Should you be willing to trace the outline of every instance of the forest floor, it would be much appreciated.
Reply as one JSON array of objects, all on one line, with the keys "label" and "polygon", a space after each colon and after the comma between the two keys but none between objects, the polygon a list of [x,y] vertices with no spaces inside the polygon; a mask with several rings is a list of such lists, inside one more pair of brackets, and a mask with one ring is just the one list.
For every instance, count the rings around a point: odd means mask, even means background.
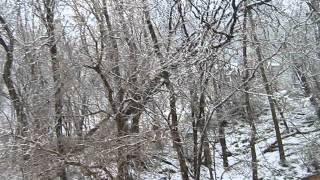
[{"label": "forest floor", "polygon": [[[310,103],[306,103],[306,99],[301,96],[292,97],[282,94],[282,99],[284,99],[285,107],[284,116],[289,128],[289,133],[285,128],[279,114],[280,125],[286,158],[286,165],[280,164],[278,149],[276,146],[276,140],[273,123],[270,113],[266,105],[264,114],[259,116],[256,122],[257,134],[257,142],[256,147],[258,162],[258,177],[264,180],[279,180],[300,179],[308,175],[312,174],[312,166],[313,160],[320,160],[320,122],[315,115],[312,107]],[[251,159],[249,142],[250,136],[250,128],[249,124],[241,123],[236,123],[238,124],[226,127],[226,134],[228,149],[232,154],[229,158],[229,169],[224,169],[222,163],[220,143],[212,143],[212,147],[216,147],[213,155],[214,159],[213,172],[215,180],[251,180],[251,167],[250,163]],[[154,180],[152,179],[163,180],[181,180],[179,169],[179,165],[173,149],[170,147],[161,153],[162,163],[146,172],[142,173],[139,179]],[[204,165],[201,170],[201,180],[210,179],[208,169]]]}]

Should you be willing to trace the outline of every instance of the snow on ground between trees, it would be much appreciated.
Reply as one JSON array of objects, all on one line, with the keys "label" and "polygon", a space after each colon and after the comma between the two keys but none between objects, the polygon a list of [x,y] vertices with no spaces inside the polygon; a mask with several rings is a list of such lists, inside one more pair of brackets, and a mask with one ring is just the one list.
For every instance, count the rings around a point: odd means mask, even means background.
[{"label": "snow on ground between trees", "polygon": [[[314,158],[319,158],[320,152],[312,152],[312,144],[320,145],[320,121],[318,121],[313,108],[309,103],[305,103],[305,97],[292,97],[286,96],[287,100],[287,105],[289,110],[284,114],[291,132],[286,132],[282,122],[280,124],[287,162],[284,166],[279,163],[279,155],[276,147],[269,147],[276,142],[273,125],[269,111],[264,115],[259,117],[257,124],[257,143],[256,145],[259,164],[258,169],[259,177],[265,180],[279,180],[300,179],[309,175],[313,174],[312,170],[306,167],[310,167],[310,161]],[[229,158],[230,167],[226,170],[223,168],[221,156],[221,149],[218,144],[216,145],[215,172],[217,179],[234,180],[242,180],[251,179],[251,168],[250,162],[251,160],[249,142],[250,134],[250,127],[241,123],[237,125],[229,125],[226,130],[227,134],[227,139],[228,149],[233,154]],[[174,153],[170,146],[160,155],[166,162],[161,163],[158,168],[152,170],[146,171],[141,174],[141,179],[150,180],[154,180],[159,179],[163,180],[167,179],[176,180],[180,180],[179,164]],[[209,179],[208,167],[202,166],[201,173],[201,179]],[[171,166],[168,162],[172,163]],[[281,92],[282,94],[287,92]],[[268,150],[270,152],[264,152]]]}]

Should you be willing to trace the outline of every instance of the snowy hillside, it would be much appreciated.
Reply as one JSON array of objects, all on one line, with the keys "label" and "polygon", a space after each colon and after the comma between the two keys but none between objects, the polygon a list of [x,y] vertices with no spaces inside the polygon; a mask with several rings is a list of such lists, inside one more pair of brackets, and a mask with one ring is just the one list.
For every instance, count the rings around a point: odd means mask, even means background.
[{"label": "snowy hillside", "polygon": [[0,180],[263,180],[297,180],[312,175],[316,178],[320,177],[320,0],[22,0],[0,0]]},{"label": "snowy hillside", "polygon": [[[319,162],[320,154],[320,122],[314,113],[314,109],[303,96],[295,97],[289,94],[284,97],[286,100],[286,106],[288,110],[284,113],[285,119],[289,127],[289,133],[281,122],[281,131],[287,160],[286,164],[279,163],[279,154],[277,150],[275,134],[270,113],[268,107],[264,107],[267,113],[259,117],[256,125],[258,130],[257,133],[257,140],[258,170],[259,178],[266,180],[298,180],[309,175],[316,173],[312,168],[314,162]],[[252,179],[250,166],[251,160],[249,143],[250,133],[250,129],[249,125],[245,125],[241,123],[236,125],[229,125],[226,129],[228,150],[232,153],[229,158],[230,167],[226,169],[223,168],[221,154],[221,150],[218,144],[212,141],[212,147],[217,148],[213,151],[215,159],[214,168],[214,175],[216,180],[241,180]],[[179,170],[179,165],[174,152],[169,146],[165,151],[157,156],[164,161],[154,169],[150,169],[146,172],[142,173],[139,179],[150,180],[177,180],[182,179]],[[201,171],[201,180],[210,179],[208,169],[203,165]]]}]

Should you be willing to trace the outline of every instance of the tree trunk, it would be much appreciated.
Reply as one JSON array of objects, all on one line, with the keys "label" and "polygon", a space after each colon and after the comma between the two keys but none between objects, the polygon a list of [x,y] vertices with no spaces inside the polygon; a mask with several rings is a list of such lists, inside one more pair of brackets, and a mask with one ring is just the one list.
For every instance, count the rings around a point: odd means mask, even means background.
[{"label": "tree trunk", "polygon": [[[224,168],[227,168],[229,166],[228,161],[228,155],[227,146],[226,142],[225,133],[224,127],[226,126],[226,122],[222,120],[222,107],[220,106],[221,107],[217,107],[216,111],[218,123],[218,137],[220,145],[222,149],[222,154],[223,164]],[[213,84],[216,98],[216,102],[219,102],[219,88],[217,84],[218,83],[214,81]]]},{"label": "tree trunk", "polygon": [[[170,110],[171,124],[168,118],[168,120],[171,136],[172,136],[173,146],[177,153],[178,158],[180,166],[181,175],[183,180],[187,180],[189,179],[188,174],[188,169],[185,158],[183,150],[182,141],[179,134],[178,125],[178,121],[176,109],[176,98],[174,90],[169,78],[169,72],[168,72],[163,69],[162,70],[160,77],[164,79],[165,80],[164,84],[165,84],[170,93]],[[147,7],[147,3],[145,0],[142,2],[144,6],[144,16],[146,19],[146,24],[148,28],[151,38],[153,42],[153,48],[157,57],[160,61],[161,67],[163,64],[163,57],[164,57],[160,51],[160,48],[156,34],[152,24],[149,11]]]},{"label": "tree trunk", "polygon": [[88,112],[88,100],[86,96],[87,96],[85,92],[83,95],[83,97],[81,97],[81,105],[80,116],[81,116],[79,120],[74,123],[76,123],[75,128],[76,126],[76,133],[79,138],[82,138],[83,136],[83,128],[85,120],[85,116]]},{"label": "tree trunk", "polygon": [[243,80],[244,82],[248,82],[244,85],[245,95],[245,102],[246,118],[249,123],[251,127],[250,149],[251,151],[251,162],[252,176],[252,180],[258,180],[258,164],[255,145],[256,143],[256,130],[254,117],[253,112],[250,101],[249,92],[248,92],[250,88],[248,83],[249,75],[248,59],[247,50],[247,44],[248,40],[247,33],[247,17],[248,11],[247,4],[247,0],[245,0],[244,3],[245,8],[244,12],[243,29],[243,57],[243,63],[245,70],[245,74]]},{"label": "tree trunk", "polygon": [[210,147],[209,140],[207,134],[207,132],[205,132],[205,138],[203,148],[205,161],[205,165],[208,169],[209,170],[210,180],[213,180],[214,176],[213,178],[213,175],[212,160]]},{"label": "tree trunk", "polygon": [[9,93],[9,96],[16,114],[17,122],[16,131],[16,135],[22,136],[26,136],[26,134],[28,130],[28,123],[26,119],[26,115],[24,112],[23,108],[23,104],[14,86],[14,83],[12,79],[11,72],[12,67],[14,58],[13,56],[14,46],[14,39],[13,34],[9,28],[7,23],[4,18],[0,15],[0,23],[3,27],[9,39],[7,44],[1,35],[0,36],[0,45],[5,49],[6,53],[6,60],[4,66],[4,71],[2,76]]},{"label": "tree trunk", "polygon": [[[221,122],[219,122],[218,129],[219,141],[222,149],[222,153],[223,163],[224,168],[227,168],[229,166],[228,163],[228,154],[226,142],[225,136],[225,132],[224,128],[225,126],[225,122],[223,121]],[[221,111],[219,107],[217,110],[217,114],[218,112],[220,115]],[[219,117],[218,119],[220,119]]]},{"label": "tree trunk", "polygon": [[281,108],[277,100],[274,99],[274,103],[279,113],[283,123],[286,129],[286,132],[289,132],[290,130],[288,125],[285,119],[284,113],[282,108],[281,110]]},{"label": "tree trunk", "polygon": [[[47,33],[49,38],[48,42],[51,59],[51,62],[52,66],[51,66],[53,77],[55,94],[54,92],[55,107],[54,105],[55,115],[55,130],[57,138],[57,149],[59,153],[63,155],[65,152],[64,153],[63,134],[63,120],[62,116],[63,104],[62,100],[63,96],[62,87],[63,85],[61,77],[61,69],[60,65],[61,63],[58,57],[57,58],[58,52],[56,42],[55,32],[54,15],[54,11],[56,3],[55,0],[45,0],[44,3],[45,11],[46,15],[45,16]],[[58,174],[62,180],[67,180],[66,168],[62,167],[61,167],[60,171]]]},{"label": "tree trunk", "polygon": [[197,117],[196,117],[198,113],[197,112],[196,108],[197,96],[195,91],[191,89],[190,92],[190,93],[192,97],[191,107],[192,115],[192,127],[193,133],[192,131],[193,137],[193,166],[194,176],[197,177],[197,165],[198,159],[197,161],[198,145],[198,128]]},{"label": "tree trunk", "polygon": [[117,166],[118,172],[117,179],[120,180],[129,180],[133,179],[130,177],[129,171],[128,156],[127,148],[124,146],[127,142],[126,143],[126,138],[122,138],[127,135],[128,135],[128,130],[126,118],[124,117],[119,113],[116,118],[117,128],[117,135],[119,139],[118,141],[118,145],[121,147],[118,149],[118,153]]},{"label": "tree trunk", "polygon": [[[203,137],[204,139],[202,146],[201,144],[199,150],[199,155],[203,153],[201,152],[203,149],[205,164],[209,171],[210,179],[213,179],[213,175],[212,173],[213,171],[212,166],[212,162],[211,153],[209,145],[209,140],[207,134],[207,129],[204,129],[205,117],[205,97],[204,93],[205,89],[204,88],[200,88],[202,89],[201,91],[199,103],[199,112],[198,119],[200,130],[200,131],[204,133]],[[200,173],[202,161],[202,157],[200,156],[198,157],[197,158],[198,162],[197,163],[197,169],[195,178],[196,180],[200,180]]]},{"label": "tree trunk", "polygon": [[180,166],[180,170],[182,177],[183,180],[187,180],[189,179],[188,174],[188,169],[185,158],[183,150],[182,141],[179,134],[178,125],[178,119],[176,109],[176,97],[171,83],[168,76],[168,78],[165,80],[165,84],[170,93],[170,115],[171,123],[169,120],[169,125],[172,138],[173,146],[177,153]]},{"label": "tree trunk", "polygon": [[[316,25],[315,30],[315,37],[317,48],[317,58],[320,59],[320,23],[319,19],[320,15],[319,16],[320,10],[320,4],[319,0],[311,0],[310,4],[309,4],[311,12],[315,11],[314,12],[314,16],[313,14],[312,20],[315,24]],[[311,71],[314,75],[312,77],[313,81],[315,82],[318,93],[318,97],[319,96],[320,90],[320,83],[318,77],[320,76],[315,74],[319,73],[315,67],[311,67]],[[319,114],[320,116],[320,113]]]},{"label": "tree trunk", "polygon": [[281,136],[278,119],[277,118],[276,111],[273,99],[272,98],[273,94],[270,84],[266,75],[265,70],[263,64],[263,59],[260,45],[258,41],[258,38],[256,34],[256,26],[251,13],[250,11],[248,12],[251,26],[252,32],[251,30],[253,41],[254,44],[255,42],[256,47],[255,49],[257,57],[258,62],[261,63],[260,67],[260,71],[264,85],[265,90],[268,95],[268,100],[271,112],[272,118],[274,125],[274,129],[275,129],[278,146],[280,161],[283,163],[285,163],[285,156],[284,149]]}]

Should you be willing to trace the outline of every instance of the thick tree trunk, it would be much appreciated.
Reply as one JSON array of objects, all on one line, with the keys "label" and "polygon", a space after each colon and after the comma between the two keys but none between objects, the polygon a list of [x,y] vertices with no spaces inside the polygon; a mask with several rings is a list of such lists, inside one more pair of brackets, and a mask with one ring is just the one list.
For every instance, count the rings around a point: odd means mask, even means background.
[{"label": "thick tree trunk", "polygon": [[[132,119],[130,130],[127,131],[129,132],[138,135],[140,132],[139,124],[141,115],[142,115],[142,106],[138,104],[134,103],[132,105],[132,110],[128,110],[131,112],[126,116],[130,117],[133,116]],[[140,145],[136,145],[138,146],[134,148],[129,156],[134,163],[134,167],[137,169],[145,168],[146,167],[142,157],[141,147]]]},{"label": "thick tree trunk", "polygon": [[278,144],[278,149],[281,163],[285,163],[285,156],[284,149],[281,136],[279,124],[276,113],[275,105],[273,100],[272,98],[273,94],[270,84],[266,75],[265,70],[263,65],[263,60],[261,48],[259,43],[258,38],[256,34],[256,28],[255,23],[253,20],[252,15],[249,10],[249,17],[252,30],[251,33],[252,33],[253,43],[255,43],[256,47],[255,49],[257,57],[258,62],[261,63],[262,63],[260,66],[260,71],[265,90],[268,95],[268,100],[269,104],[275,131]]},{"label": "thick tree trunk", "polygon": [[119,113],[116,118],[117,128],[117,135],[119,139],[118,141],[118,145],[121,147],[118,149],[118,153],[117,166],[118,172],[117,179],[120,180],[131,180],[132,178],[129,173],[129,167],[128,154],[127,149],[125,145],[127,142],[126,143],[126,138],[122,138],[127,135],[128,135],[128,132],[127,119],[124,117]]}]

